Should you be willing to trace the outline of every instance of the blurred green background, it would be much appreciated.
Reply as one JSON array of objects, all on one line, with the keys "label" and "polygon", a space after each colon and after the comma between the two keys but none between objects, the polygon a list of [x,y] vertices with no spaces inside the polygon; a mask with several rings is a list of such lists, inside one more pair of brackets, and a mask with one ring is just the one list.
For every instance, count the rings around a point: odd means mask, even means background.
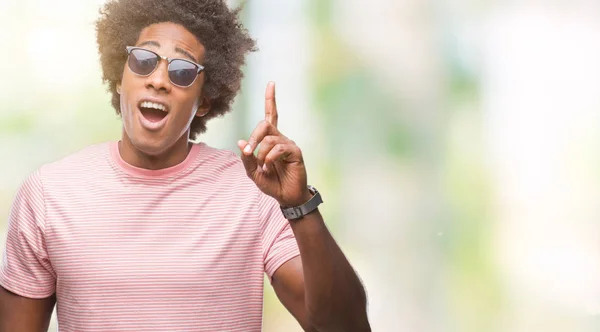
[{"label": "blurred green background", "polygon": [[[243,88],[232,113],[208,123],[208,132],[199,139],[215,147],[236,150],[236,140],[247,137],[263,115],[264,88],[269,80],[276,80],[281,132],[295,140],[305,153],[310,182],[320,189],[326,202],[322,209],[331,230],[363,280],[369,296],[369,313],[374,331],[504,331],[508,332],[599,331],[600,323],[600,115],[600,2],[589,0],[525,1],[311,0],[249,0],[242,11],[246,26],[257,40],[260,51],[249,56]],[[7,214],[18,185],[34,169],[91,144],[120,138],[120,125],[101,80],[93,24],[103,0],[82,1],[0,0],[0,157],[0,245],[5,239]],[[267,285],[265,296],[264,331],[301,331]]]}]

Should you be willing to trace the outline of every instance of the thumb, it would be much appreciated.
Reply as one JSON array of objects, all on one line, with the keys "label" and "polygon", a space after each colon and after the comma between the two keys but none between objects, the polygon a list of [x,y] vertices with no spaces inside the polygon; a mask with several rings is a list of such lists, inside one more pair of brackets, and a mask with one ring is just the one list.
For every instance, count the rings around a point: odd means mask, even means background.
[{"label": "thumb", "polygon": [[244,150],[248,143],[244,140],[239,140],[237,143],[239,149],[241,153],[241,159],[244,165],[246,172],[250,179],[254,181],[258,170],[258,164],[256,156],[252,152],[248,154],[245,153]]}]

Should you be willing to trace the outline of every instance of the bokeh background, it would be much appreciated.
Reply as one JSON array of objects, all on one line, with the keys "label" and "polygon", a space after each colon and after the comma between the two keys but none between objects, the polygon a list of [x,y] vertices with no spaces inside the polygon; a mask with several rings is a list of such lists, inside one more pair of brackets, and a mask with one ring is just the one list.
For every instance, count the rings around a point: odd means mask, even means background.
[{"label": "bokeh background", "polygon": [[[326,203],[321,209],[332,231],[365,283],[369,299],[369,313],[374,331],[487,331],[510,332],[596,331],[600,330],[600,5],[597,0],[514,1],[434,0],[248,0],[243,11],[245,25],[257,40],[260,51],[249,56],[243,88],[232,113],[210,123],[201,140],[215,147],[236,150],[236,140],[246,138],[263,115],[264,88],[269,80],[276,81],[281,130],[303,148],[311,182],[322,191]],[[101,81],[93,24],[103,0],[0,0],[0,245],[5,239],[7,214],[18,185],[33,169],[94,143],[120,138],[120,126]],[[301,331],[267,286],[265,296],[264,331]]]}]

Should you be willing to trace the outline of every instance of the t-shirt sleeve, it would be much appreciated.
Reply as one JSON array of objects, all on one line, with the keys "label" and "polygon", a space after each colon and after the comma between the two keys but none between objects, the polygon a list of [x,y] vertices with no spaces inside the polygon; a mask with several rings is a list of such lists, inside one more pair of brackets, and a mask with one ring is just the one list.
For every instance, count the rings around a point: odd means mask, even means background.
[{"label": "t-shirt sleeve", "polygon": [[21,296],[31,298],[45,298],[51,296],[55,291],[56,278],[50,262],[46,248],[45,225],[45,210],[43,190],[38,171],[30,175],[23,183],[17,193],[10,211],[8,223],[8,232],[0,269],[0,285],[6,289]]},{"label": "t-shirt sleeve", "polygon": [[281,265],[300,254],[298,246],[289,222],[283,215],[276,200],[260,192],[258,201],[261,229],[261,240],[265,273],[269,276],[270,280],[272,280],[273,275]]}]

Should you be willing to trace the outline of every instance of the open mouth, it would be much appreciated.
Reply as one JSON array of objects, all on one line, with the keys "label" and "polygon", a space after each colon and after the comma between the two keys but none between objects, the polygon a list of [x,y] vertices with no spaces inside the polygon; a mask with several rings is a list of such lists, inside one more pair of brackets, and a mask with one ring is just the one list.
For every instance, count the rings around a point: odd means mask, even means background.
[{"label": "open mouth", "polygon": [[159,122],[165,118],[168,114],[165,106],[161,104],[145,101],[140,104],[139,108],[143,117],[147,120],[154,123]]}]

